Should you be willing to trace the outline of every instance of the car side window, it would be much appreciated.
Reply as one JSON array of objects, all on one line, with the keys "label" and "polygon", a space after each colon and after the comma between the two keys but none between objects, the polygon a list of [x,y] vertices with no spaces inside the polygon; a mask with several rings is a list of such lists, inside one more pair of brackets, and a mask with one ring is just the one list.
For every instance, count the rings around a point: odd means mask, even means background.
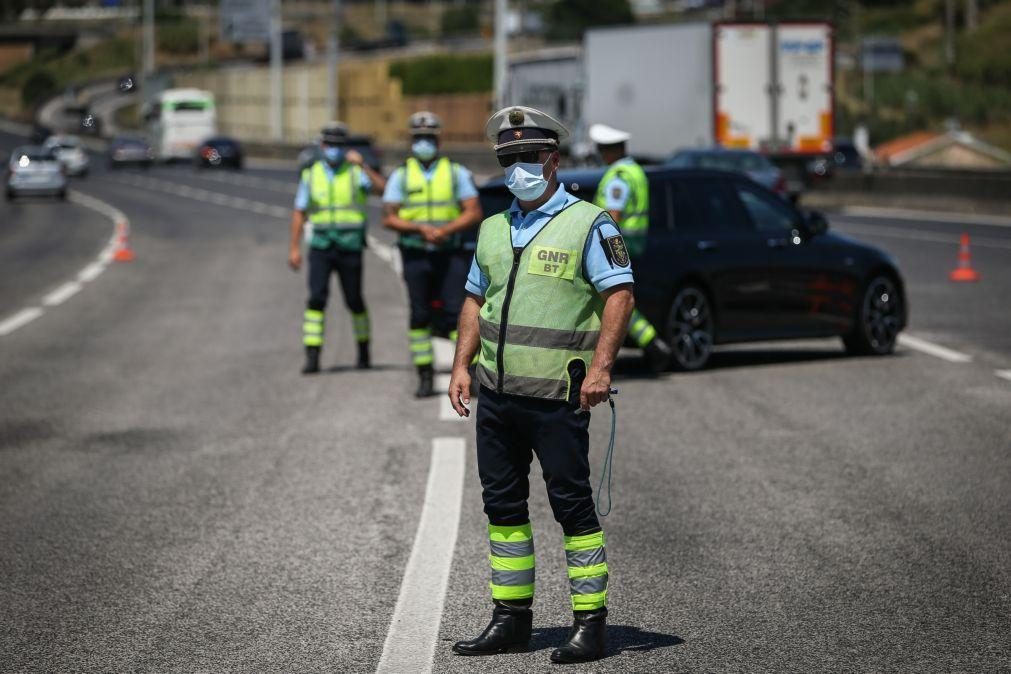
[{"label": "car side window", "polygon": [[758,188],[743,181],[735,181],[735,189],[754,226],[761,232],[771,234],[787,234],[797,227],[797,215],[790,207],[779,198],[765,193]]},{"label": "car side window", "polygon": [[690,211],[695,219],[694,225],[696,230],[707,236],[722,234],[728,236],[742,235],[754,231],[746,214],[741,212],[738,201],[724,179],[717,177],[701,177],[686,179],[682,185],[687,202],[691,205]]},{"label": "car side window", "polygon": [[676,225],[672,199],[672,186],[670,182],[657,179],[651,179],[649,185],[650,194],[649,205],[649,232],[658,232],[674,229]]}]

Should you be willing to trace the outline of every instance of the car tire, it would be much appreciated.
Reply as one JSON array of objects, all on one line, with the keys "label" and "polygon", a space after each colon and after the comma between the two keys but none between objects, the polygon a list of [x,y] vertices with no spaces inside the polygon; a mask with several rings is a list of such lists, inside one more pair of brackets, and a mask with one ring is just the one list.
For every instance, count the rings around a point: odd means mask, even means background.
[{"label": "car tire", "polygon": [[62,201],[65,201],[67,197],[67,193],[66,189],[62,189],[64,190],[60,190],[57,194],[57,198]]},{"label": "car tire", "polygon": [[865,285],[857,308],[852,331],[841,337],[847,352],[852,355],[886,355],[892,353],[900,330],[904,299],[895,279],[889,275],[876,275]]},{"label": "car tire", "polygon": [[709,295],[701,286],[689,283],[679,288],[672,301],[664,331],[664,335],[671,349],[670,362],[672,369],[679,371],[696,371],[704,368],[708,362],[712,351],[715,323],[712,305]]},{"label": "car tire", "polygon": [[6,201],[12,201],[15,199],[15,195],[13,191],[8,189],[9,190],[5,190],[5,197]]}]

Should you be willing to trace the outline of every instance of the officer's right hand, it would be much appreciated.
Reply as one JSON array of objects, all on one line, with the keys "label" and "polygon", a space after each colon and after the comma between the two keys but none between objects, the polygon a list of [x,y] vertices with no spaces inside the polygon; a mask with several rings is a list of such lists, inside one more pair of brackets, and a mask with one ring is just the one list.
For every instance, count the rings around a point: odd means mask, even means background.
[{"label": "officer's right hand", "polygon": [[462,368],[454,368],[451,377],[448,393],[452,406],[459,416],[466,417],[470,416],[470,411],[466,406],[470,404],[470,399],[471,377],[466,367]]},{"label": "officer's right hand", "polygon": [[302,258],[301,252],[299,248],[291,248],[289,252],[288,261],[289,265],[292,269],[296,271],[300,268],[301,264]]},{"label": "officer's right hand", "polygon": [[419,227],[420,233],[425,241],[432,244],[439,244],[439,229],[430,225],[420,225]]}]

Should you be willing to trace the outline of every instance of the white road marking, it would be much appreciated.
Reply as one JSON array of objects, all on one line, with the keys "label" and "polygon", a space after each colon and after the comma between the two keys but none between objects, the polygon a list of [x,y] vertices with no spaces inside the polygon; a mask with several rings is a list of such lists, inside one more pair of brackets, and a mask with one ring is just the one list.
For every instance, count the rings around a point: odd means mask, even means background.
[{"label": "white road marking", "polygon": [[4,320],[0,324],[0,336],[4,336],[14,331],[39,317],[43,314],[43,310],[38,307],[30,307],[21,310]]},{"label": "white road marking", "polygon": [[[75,280],[68,281],[46,294],[42,300],[42,304],[48,307],[58,306],[83,289],[81,284],[92,281],[108,267],[114,252],[121,223],[123,228],[128,231],[129,222],[122,211],[105,202],[72,189],[68,194],[68,200],[86,208],[96,211],[110,219],[113,225],[113,232],[107,244],[91,263],[78,272]],[[0,336],[5,336],[43,315],[44,309],[36,305],[21,310],[0,322]]]},{"label": "white road marking", "polygon": [[927,211],[900,208],[852,206],[842,209],[845,215],[861,217],[889,218],[893,219],[937,222],[960,225],[979,225],[1011,228],[1011,217],[982,214]]},{"label": "white road marking", "polygon": [[434,653],[445,600],[446,589],[458,531],[464,476],[466,442],[461,438],[434,438],[430,467],[423,506],[412,550],[406,566],[398,598],[376,674],[428,673],[432,671]]},{"label": "white road marking", "polygon": [[[960,237],[956,234],[946,234],[938,232],[928,232],[898,227],[892,227],[881,225],[871,225],[857,224],[853,221],[838,221],[839,230],[845,233],[867,236],[880,236],[884,237],[944,244],[954,246],[959,245]],[[971,239],[972,247],[1011,249],[1011,240],[988,237],[976,236]]]},{"label": "white road marking", "polygon": [[994,375],[998,377],[1006,380],[1011,381],[1011,370],[995,370]]},{"label": "white road marking", "polygon": [[70,281],[58,287],[43,298],[42,303],[46,306],[57,306],[65,301],[81,290],[83,286],[78,281]]},{"label": "white road marking", "polygon": [[972,356],[948,348],[908,334],[902,333],[898,339],[899,343],[907,347],[952,363],[967,363],[972,361]]}]

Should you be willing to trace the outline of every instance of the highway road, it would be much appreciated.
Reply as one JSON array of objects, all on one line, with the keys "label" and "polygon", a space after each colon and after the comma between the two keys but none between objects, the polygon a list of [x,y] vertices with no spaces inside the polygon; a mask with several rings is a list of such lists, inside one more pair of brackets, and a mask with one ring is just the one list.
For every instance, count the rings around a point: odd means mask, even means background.
[{"label": "highway road", "polygon": [[[0,642],[0,671],[287,672],[482,672],[549,671],[548,653],[565,636],[570,621],[561,540],[534,469],[532,506],[539,573],[531,651],[475,661],[451,655],[451,642],[477,634],[489,617],[485,526],[473,453],[473,423],[451,418],[441,397],[416,402],[406,346],[407,307],[386,234],[377,230],[366,263],[366,292],[375,331],[374,370],[354,371],[351,326],[343,306],[330,309],[324,375],[300,377],[304,278],[285,267],[287,216],[296,176],[282,169],[198,173],[186,166],[110,172],[99,164],[67,204],[26,201],[0,207]],[[908,213],[850,213],[831,217],[832,228],[883,246],[898,257],[909,287],[912,337],[890,358],[849,358],[835,339],[722,348],[704,373],[649,376],[632,352],[621,358],[616,371],[618,425],[612,514],[604,521],[611,571],[610,656],[579,672],[1009,671],[1011,664],[1011,316],[1011,227],[944,217],[925,222]],[[102,255],[112,231],[111,207],[129,219],[134,263],[107,263]],[[970,232],[980,284],[948,282],[961,231]],[[603,458],[610,417],[598,407],[592,420],[594,484]],[[68,281],[79,287],[59,302],[43,301]],[[0,133],[0,150],[19,141]]]}]

